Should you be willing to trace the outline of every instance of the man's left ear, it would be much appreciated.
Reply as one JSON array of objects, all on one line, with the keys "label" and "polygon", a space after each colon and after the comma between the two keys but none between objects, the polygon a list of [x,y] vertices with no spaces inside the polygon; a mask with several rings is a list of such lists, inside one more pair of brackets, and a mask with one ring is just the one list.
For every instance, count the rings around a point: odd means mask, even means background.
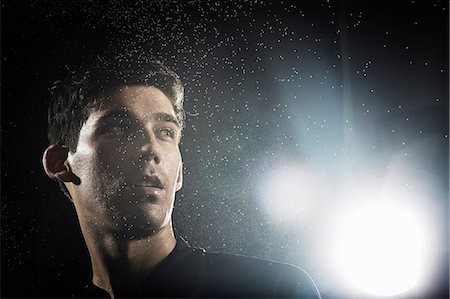
[{"label": "man's left ear", "polygon": [[183,163],[181,163],[179,168],[178,175],[176,183],[176,191],[178,191],[182,188],[183,182]]}]

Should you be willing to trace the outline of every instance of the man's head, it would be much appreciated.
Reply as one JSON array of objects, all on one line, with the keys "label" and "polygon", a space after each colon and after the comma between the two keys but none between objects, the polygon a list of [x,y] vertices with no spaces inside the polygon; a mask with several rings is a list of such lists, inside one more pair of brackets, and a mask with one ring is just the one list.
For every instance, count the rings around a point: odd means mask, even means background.
[{"label": "man's head", "polygon": [[82,228],[96,227],[122,237],[133,238],[147,235],[169,225],[176,191],[180,190],[182,183],[182,163],[178,145],[184,123],[183,98],[183,86],[178,76],[157,61],[133,66],[123,66],[118,63],[112,63],[81,72],[74,73],[56,88],[49,109],[49,123],[48,136],[51,144],[44,153],[43,162],[47,174],[60,182],[74,203]]}]

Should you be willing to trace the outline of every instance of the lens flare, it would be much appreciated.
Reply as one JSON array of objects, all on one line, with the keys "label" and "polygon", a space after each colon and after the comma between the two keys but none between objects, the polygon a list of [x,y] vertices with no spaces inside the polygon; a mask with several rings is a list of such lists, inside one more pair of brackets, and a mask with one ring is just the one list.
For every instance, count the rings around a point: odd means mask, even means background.
[{"label": "lens flare", "polygon": [[282,167],[266,174],[259,182],[260,188],[260,198],[263,206],[267,214],[275,221],[281,224],[291,224],[304,218],[307,217],[315,201],[317,190],[317,185],[315,176],[313,171],[304,167],[291,165]]},{"label": "lens flare", "polygon": [[342,216],[337,228],[337,233],[335,237],[335,252],[339,270],[349,284],[375,295],[384,296],[393,296],[404,292],[415,286],[419,281],[424,271],[428,245],[426,223],[420,213],[407,205],[403,205],[393,202],[375,202],[354,207]]}]

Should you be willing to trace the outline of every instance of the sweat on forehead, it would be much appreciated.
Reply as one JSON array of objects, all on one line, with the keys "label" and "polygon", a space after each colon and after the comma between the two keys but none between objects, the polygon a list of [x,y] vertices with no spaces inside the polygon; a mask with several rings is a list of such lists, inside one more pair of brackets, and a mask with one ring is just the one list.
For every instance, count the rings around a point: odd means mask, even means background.
[{"label": "sweat on forehead", "polygon": [[[126,85],[118,88],[105,95],[101,96],[94,107],[94,110],[100,111],[111,110],[127,112],[131,110],[137,116],[141,116],[144,118],[152,118],[159,121],[166,121],[173,122],[181,128],[181,124],[175,112],[175,108],[169,98],[158,88],[151,86],[134,85],[130,86]],[[158,105],[155,105],[155,101],[159,101]],[[118,117],[126,115],[121,113]]]},{"label": "sweat on forehead", "polygon": [[[98,96],[96,102],[96,108],[101,109],[114,105],[119,106],[122,104],[140,104],[145,105],[149,104],[148,101],[154,98],[164,98],[172,107],[175,112],[175,108],[171,100],[164,92],[164,91],[157,87],[136,84],[134,85],[125,85],[117,87],[109,91]],[[122,109],[127,109],[126,105]]]}]

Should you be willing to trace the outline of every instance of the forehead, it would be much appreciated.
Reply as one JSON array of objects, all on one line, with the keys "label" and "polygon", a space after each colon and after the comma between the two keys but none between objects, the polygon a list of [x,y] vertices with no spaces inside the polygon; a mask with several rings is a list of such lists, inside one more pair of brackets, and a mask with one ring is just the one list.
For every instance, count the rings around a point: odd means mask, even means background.
[{"label": "forehead", "polygon": [[172,104],[167,96],[158,88],[150,86],[134,85],[130,86],[122,86],[114,90],[105,96],[100,102],[96,110],[99,112],[111,110],[121,110],[130,111],[138,117],[145,117],[153,113],[162,112],[174,115],[175,114]]}]

